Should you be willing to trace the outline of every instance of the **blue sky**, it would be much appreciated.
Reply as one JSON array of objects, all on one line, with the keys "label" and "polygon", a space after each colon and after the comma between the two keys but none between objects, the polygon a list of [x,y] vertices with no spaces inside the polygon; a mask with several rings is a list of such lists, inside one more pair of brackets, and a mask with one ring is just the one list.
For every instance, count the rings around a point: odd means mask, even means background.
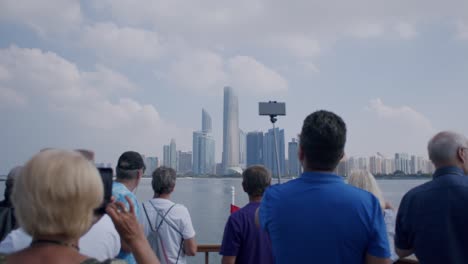
[{"label": "blue sky", "polygon": [[225,85],[234,87],[239,95],[240,125],[244,131],[265,130],[271,126],[267,118],[257,116],[258,101],[273,100],[286,102],[288,115],[277,122],[280,127],[285,128],[287,141],[298,134],[305,116],[318,109],[331,110],[342,116],[348,125],[347,155],[370,155],[377,152],[390,156],[397,151],[426,155],[426,141],[439,130],[454,130],[468,135],[468,124],[465,120],[468,96],[468,1],[436,1],[413,0],[377,1],[366,0],[348,1],[246,1],[119,0],[87,1],[60,0],[38,1],[5,0],[0,3],[0,120],[0,173],[4,173],[13,166],[24,162],[42,147],[94,149],[98,162],[115,162],[122,151],[132,149],[151,156],[161,156],[162,146],[175,137],[179,150],[191,150],[192,132],[201,127],[201,109],[205,107],[212,117],[218,162],[222,152],[222,92]]}]

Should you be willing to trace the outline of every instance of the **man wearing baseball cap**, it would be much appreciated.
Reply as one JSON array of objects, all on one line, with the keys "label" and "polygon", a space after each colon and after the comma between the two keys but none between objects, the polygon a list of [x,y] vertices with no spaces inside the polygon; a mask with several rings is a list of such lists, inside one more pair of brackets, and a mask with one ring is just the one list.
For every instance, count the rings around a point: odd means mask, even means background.
[{"label": "man wearing baseball cap", "polygon": [[[124,203],[128,208],[128,204],[125,198],[126,195],[131,199],[135,207],[135,213],[138,218],[140,214],[140,208],[139,203],[133,191],[136,189],[145,170],[145,165],[141,156],[138,152],[132,151],[125,151],[119,158],[116,168],[116,180],[113,184],[112,194],[116,200]],[[128,247],[122,242],[122,248],[117,258],[126,260],[130,264],[136,264],[136,260]]]}]

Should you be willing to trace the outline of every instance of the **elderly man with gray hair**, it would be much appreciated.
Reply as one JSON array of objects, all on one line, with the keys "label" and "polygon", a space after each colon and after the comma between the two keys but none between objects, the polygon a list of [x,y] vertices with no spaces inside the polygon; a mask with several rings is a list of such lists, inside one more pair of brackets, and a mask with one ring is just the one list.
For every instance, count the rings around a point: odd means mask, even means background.
[{"label": "elderly man with gray hair", "polygon": [[186,256],[195,256],[197,249],[197,245],[195,239],[195,234],[190,215],[186,207],[180,204],[173,203],[170,199],[176,184],[176,173],[174,169],[166,167],[160,167],[152,173],[152,186],[154,193],[154,198],[142,204],[142,214],[144,230],[152,248],[163,264],[183,264],[187,263]]},{"label": "elderly man with gray hair", "polygon": [[432,264],[449,263],[453,264],[468,263],[468,140],[465,136],[452,132],[444,131],[435,135],[428,143],[428,154],[436,169],[432,180],[409,191],[402,199],[397,216],[395,239],[396,252],[401,258],[414,253],[422,264]]}]

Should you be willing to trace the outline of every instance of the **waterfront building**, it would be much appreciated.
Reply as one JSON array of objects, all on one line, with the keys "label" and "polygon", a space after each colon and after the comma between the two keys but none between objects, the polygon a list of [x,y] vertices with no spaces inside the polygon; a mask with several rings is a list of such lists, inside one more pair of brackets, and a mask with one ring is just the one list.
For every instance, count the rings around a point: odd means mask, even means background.
[{"label": "waterfront building", "polygon": [[243,169],[247,168],[246,167],[246,155],[247,157],[246,150],[246,134],[244,131],[240,130],[239,131],[239,166]]},{"label": "waterfront building", "polygon": [[163,166],[170,167],[170,146],[168,145],[164,145],[163,148]]},{"label": "waterfront building", "polygon": [[[273,129],[269,129],[267,133],[265,133],[264,138],[263,150],[264,164],[271,172],[273,176],[278,176],[277,163],[276,158],[274,134]],[[281,176],[285,176],[285,140],[284,129],[275,128],[276,130],[277,141],[279,160],[279,171]]]},{"label": "waterfront building", "polygon": [[382,163],[382,173],[385,174],[393,174],[395,172],[395,168],[394,164],[395,164],[394,160],[390,158],[385,158]]},{"label": "waterfront building", "polygon": [[200,131],[207,133],[211,133],[212,131],[212,121],[211,117],[205,109],[202,109],[202,130]]},{"label": "waterfront building", "polygon": [[264,164],[263,155],[263,132],[248,132],[246,138],[246,163],[247,167],[254,165],[263,164]]},{"label": "waterfront building", "polygon": [[177,171],[178,170],[177,166],[178,164],[177,159],[177,155],[176,144],[175,139],[171,139],[170,144],[170,167]]},{"label": "waterfront building", "polygon": [[233,89],[227,86],[228,87],[224,87],[224,96],[223,119],[223,141],[222,160],[223,174],[229,174],[231,169],[239,169],[239,128],[238,105],[238,98]]},{"label": "waterfront building", "polygon": [[211,134],[211,118],[209,114],[202,108],[202,131],[197,131],[193,132],[193,149],[192,147],[193,155],[192,172],[196,175],[206,175],[215,173],[215,142],[213,137]]},{"label": "waterfront building", "polygon": [[410,162],[409,155],[406,153],[395,153],[395,170],[397,171],[401,171],[406,174],[410,174],[411,173],[410,166]]},{"label": "waterfront building", "polygon": [[288,150],[289,176],[291,176],[298,177],[301,173],[301,165],[299,161],[298,154],[299,143],[298,142],[294,137],[288,144]]},{"label": "waterfront building", "polygon": [[369,158],[369,170],[372,174],[376,175],[377,174],[382,174],[382,169],[383,165],[382,162],[382,158],[379,156],[374,155]]},{"label": "waterfront building", "polygon": [[201,131],[193,132],[193,159],[192,170],[195,175],[204,175],[211,174],[215,173],[215,143],[214,139],[211,134]]},{"label": "waterfront building", "polygon": [[155,169],[159,167],[159,159],[156,157],[147,157],[143,160],[145,160],[145,164],[146,168],[144,176],[151,176]]},{"label": "waterfront building", "polygon": [[192,152],[190,151],[186,152],[180,151],[178,151],[178,172],[181,174],[186,174],[191,172],[192,170]]}]

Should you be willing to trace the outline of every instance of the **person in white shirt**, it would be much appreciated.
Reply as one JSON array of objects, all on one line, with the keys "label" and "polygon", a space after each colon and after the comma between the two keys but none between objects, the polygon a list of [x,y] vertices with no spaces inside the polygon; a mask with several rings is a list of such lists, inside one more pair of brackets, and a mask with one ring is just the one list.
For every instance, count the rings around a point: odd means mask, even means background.
[{"label": "person in white shirt", "polygon": [[[116,230],[112,221],[108,215],[103,215],[90,229],[85,235],[81,237],[79,241],[80,249],[80,253],[95,258],[100,261],[115,258],[119,252],[121,246],[120,241],[120,237]],[[9,233],[0,244],[0,253],[9,254],[19,251],[30,246],[32,239],[22,228],[18,228]]]},{"label": "person in white shirt", "polygon": [[171,194],[174,190],[176,179],[176,172],[172,168],[160,167],[153,172],[152,177],[152,187],[154,191],[154,198],[143,203],[141,212],[143,221],[144,231],[153,250],[160,260],[161,264],[183,264],[187,263],[186,256],[195,256],[197,249],[197,245],[195,239],[195,232],[191,220],[190,215],[186,207],[180,204],[176,204],[170,200]]}]

